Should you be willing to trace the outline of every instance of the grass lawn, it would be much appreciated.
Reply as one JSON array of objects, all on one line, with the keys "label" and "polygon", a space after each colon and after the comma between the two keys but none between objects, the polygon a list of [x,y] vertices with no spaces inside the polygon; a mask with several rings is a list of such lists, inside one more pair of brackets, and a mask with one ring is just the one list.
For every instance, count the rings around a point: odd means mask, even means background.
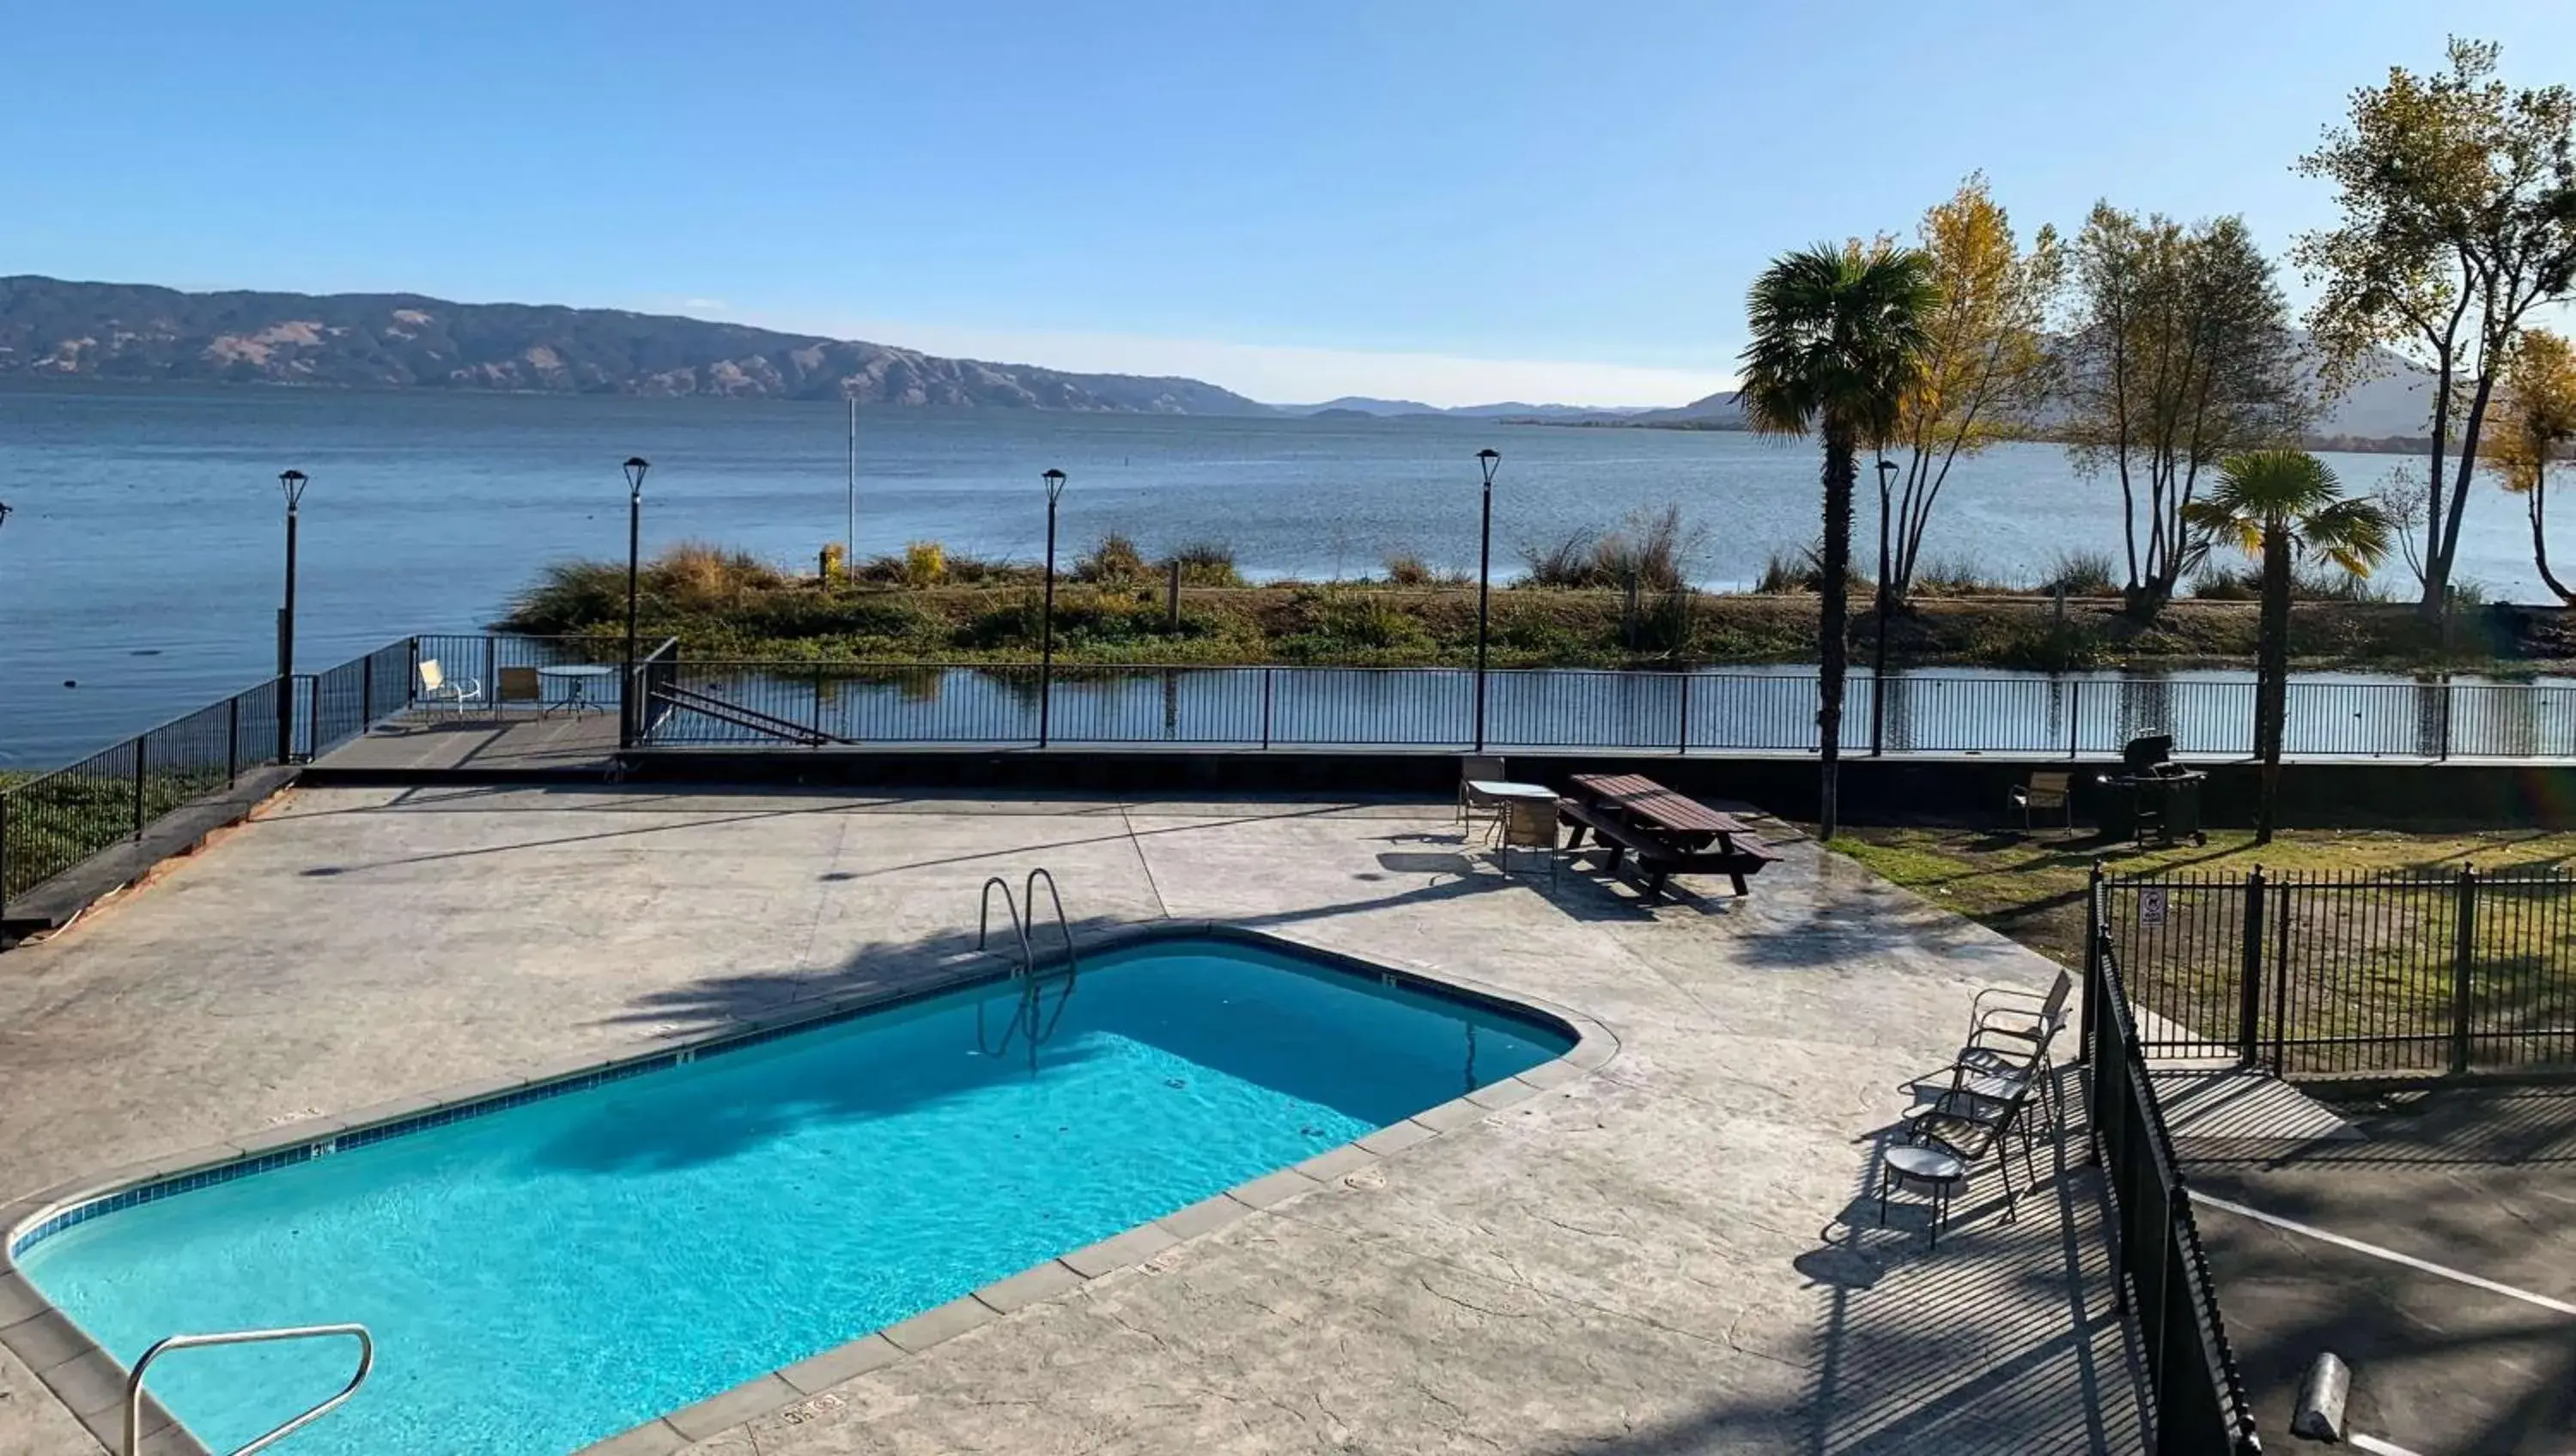
[{"label": "grass lawn", "polygon": [[2442,873],[2473,864],[2480,872],[2576,865],[2576,834],[2518,831],[2454,834],[2411,834],[2383,831],[2294,831],[2257,850],[2246,831],[2213,831],[2208,845],[2137,853],[2125,844],[2106,844],[2087,831],[2022,835],[2016,831],[1942,828],[1862,828],[1848,830],[1830,845],[1884,876],[2066,964],[2076,965],[2083,940],[2087,875],[2097,857],[2114,876],[2167,870],[2239,876],[2259,863],[2268,871]]}]

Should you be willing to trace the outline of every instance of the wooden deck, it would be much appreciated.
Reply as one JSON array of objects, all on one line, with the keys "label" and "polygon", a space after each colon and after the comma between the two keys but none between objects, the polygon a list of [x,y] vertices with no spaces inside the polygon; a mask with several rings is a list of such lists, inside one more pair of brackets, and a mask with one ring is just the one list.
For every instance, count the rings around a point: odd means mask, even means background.
[{"label": "wooden deck", "polygon": [[485,716],[414,712],[390,721],[316,760],[311,768],[324,774],[429,773],[536,775],[608,775],[615,767],[619,725],[615,714]]}]

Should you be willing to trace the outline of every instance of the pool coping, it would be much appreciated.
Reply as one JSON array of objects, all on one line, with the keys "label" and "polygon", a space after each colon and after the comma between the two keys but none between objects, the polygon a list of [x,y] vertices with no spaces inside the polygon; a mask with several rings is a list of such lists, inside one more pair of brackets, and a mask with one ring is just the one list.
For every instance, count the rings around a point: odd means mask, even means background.
[{"label": "pool coping", "polygon": [[[1338,1182],[1401,1151],[1588,1076],[1618,1056],[1619,1040],[1603,1023],[1571,1008],[1442,973],[1435,975],[1347,954],[1304,940],[1210,920],[1166,920],[1085,933],[1074,942],[1080,953],[1101,953],[1173,939],[1213,939],[1289,953],[1353,976],[1544,1027],[1574,1041],[1559,1057],[1080,1249],[1076,1249],[581,1448],[574,1456],[659,1456],[750,1420],[813,1401],[829,1389],[1036,1304],[1063,1297],[1099,1278],[1159,1257],[1167,1250]],[[526,1075],[502,1074],[337,1114],[294,1119],[254,1134],[67,1180],[0,1205],[0,1340],[109,1452],[119,1455],[127,1369],[18,1272],[17,1252],[78,1223],[147,1202],[458,1121],[692,1062],[705,1052],[725,1053],[1013,976],[1016,967],[996,954],[973,950],[944,957],[912,984],[819,995],[766,1013],[649,1039],[612,1057],[588,1052],[540,1064]],[[213,1455],[146,1392],[140,1450],[166,1456]]]}]

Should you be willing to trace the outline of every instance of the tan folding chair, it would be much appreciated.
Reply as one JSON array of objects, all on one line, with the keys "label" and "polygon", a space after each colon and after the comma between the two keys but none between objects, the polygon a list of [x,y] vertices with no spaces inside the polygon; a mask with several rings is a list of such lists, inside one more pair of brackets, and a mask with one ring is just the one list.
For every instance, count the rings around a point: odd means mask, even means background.
[{"label": "tan folding chair", "polygon": [[2026,834],[2033,829],[2033,811],[2062,813],[2065,827],[2072,829],[2072,771],[2039,771],[2033,773],[2028,784],[2013,787],[2010,792],[2011,802],[2022,811]]},{"label": "tan folding chair", "polygon": [[543,684],[537,668],[533,666],[507,666],[497,669],[498,702],[505,710],[512,704],[537,704],[543,701]]}]

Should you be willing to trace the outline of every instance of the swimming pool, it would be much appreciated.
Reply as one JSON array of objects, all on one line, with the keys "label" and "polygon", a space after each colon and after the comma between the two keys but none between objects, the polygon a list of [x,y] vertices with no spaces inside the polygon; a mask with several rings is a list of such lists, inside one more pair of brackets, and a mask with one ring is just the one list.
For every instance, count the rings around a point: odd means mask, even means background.
[{"label": "swimming pool", "polygon": [[[461,1456],[557,1456],[1554,1059],[1573,1044],[1554,1018],[1237,936],[1161,936],[1086,959],[1069,997],[1048,989],[1028,1033],[1015,983],[986,983],[780,1035],[741,1038],[601,1075],[576,1090],[516,1094],[515,1105],[351,1133],[251,1173],[134,1194],[37,1223],[17,1237],[19,1268],[120,1361],[170,1332],[354,1321],[373,1328],[378,1365],[357,1398],[277,1449],[316,1456],[436,1451]],[[350,1369],[345,1343],[194,1350],[153,1367],[152,1388],[202,1439],[225,1450],[336,1390]]]}]

